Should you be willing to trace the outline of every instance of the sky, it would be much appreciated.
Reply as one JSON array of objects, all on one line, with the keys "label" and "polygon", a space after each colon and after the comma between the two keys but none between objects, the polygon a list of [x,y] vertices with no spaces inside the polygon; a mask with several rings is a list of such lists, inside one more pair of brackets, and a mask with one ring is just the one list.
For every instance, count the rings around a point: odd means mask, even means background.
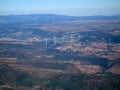
[{"label": "sky", "polygon": [[18,14],[22,15],[20,14],[58,14],[62,15],[79,16],[83,16],[100,15],[113,15],[120,14],[120,0],[0,0],[0,15]]}]

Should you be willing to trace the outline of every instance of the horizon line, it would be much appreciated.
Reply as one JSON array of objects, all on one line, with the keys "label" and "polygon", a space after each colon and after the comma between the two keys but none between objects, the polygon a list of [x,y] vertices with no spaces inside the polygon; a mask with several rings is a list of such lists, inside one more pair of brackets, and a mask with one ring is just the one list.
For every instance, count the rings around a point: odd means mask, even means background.
[{"label": "horizon line", "polygon": [[72,15],[60,14],[48,13],[29,13],[27,14],[0,14],[0,16],[17,16],[26,15],[24,16],[31,15],[54,15],[67,16],[73,16],[78,17],[91,16],[119,16],[120,14],[114,14],[108,15],[102,14],[90,15]]}]

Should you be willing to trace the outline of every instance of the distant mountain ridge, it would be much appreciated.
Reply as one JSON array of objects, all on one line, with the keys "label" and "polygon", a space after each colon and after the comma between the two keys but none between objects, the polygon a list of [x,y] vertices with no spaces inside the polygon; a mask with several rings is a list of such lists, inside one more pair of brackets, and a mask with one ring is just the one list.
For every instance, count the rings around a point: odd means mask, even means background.
[{"label": "distant mountain ridge", "polygon": [[62,15],[48,14],[32,14],[28,15],[8,15],[4,16],[6,15],[1,15],[0,18],[0,22],[3,21],[3,22],[14,23],[19,23],[34,22],[39,22],[37,23],[42,22],[47,22],[62,21],[77,20],[107,20],[120,19],[120,15],[106,16],[101,15],[93,16],[79,16],[81,17],[77,16],[70,16]]}]

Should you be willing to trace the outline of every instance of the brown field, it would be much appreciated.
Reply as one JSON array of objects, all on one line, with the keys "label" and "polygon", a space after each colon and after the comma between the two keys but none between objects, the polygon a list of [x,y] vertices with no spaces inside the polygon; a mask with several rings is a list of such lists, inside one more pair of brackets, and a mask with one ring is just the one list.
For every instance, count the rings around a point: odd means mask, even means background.
[{"label": "brown field", "polygon": [[0,58],[0,62],[5,62],[8,63],[6,62],[11,63],[15,63],[17,60],[17,58]]},{"label": "brown field", "polygon": [[118,64],[116,65],[115,65],[106,72],[111,72],[115,74],[120,74],[120,65]]},{"label": "brown field", "polygon": [[[120,20],[78,20],[74,21],[60,21],[53,23],[48,24],[50,25],[45,24],[47,25],[39,26],[40,25],[34,27],[40,29],[47,31],[74,31],[72,30],[77,31],[91,31],[92,28],[93,30],[93,28],[97,30],[99,28],[100,30],[102,26],[102,29],[104,27],[105,28],[109,28],[111,30],[115,28],[120,28],[120,26],[118,24]],[[118,32],[115,32],[116,35],[117,34],[118,36]],[[114,34],[114,33],[110,32],[110,33]]]},{"label": "brown field", "polygon": [[20,69],[20,70],[28,73],[33,76],[42,78],[45,77],[46,78],[47,76],[47,78],[51,76],[52,75],[58,74],[61,73],[65,73],[61,70],[48,69],[44,69],[38,68],[34,66],[22,65],[18,65],[12,64],[11,66],[15,68]]},{"label": "brown field", "polygon": [[72,62],[79,71],[83,73],[92,74],[99,72],[100,72],[100,66],[96,65],[81,65],[80,62]]}]

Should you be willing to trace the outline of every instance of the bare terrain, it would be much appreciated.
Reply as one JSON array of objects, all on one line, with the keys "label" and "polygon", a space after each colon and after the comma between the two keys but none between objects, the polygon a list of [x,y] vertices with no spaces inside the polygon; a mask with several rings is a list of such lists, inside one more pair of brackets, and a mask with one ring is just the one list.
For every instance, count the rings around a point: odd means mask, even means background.
[{"label": "bare terrain", "polygon": [[[87,88],[94,86],[96,89],[93,90],[105,90],[101,88],[103,87],[107,90],[119,90],[117,86],[119,84],[120,76],[119,78],[120,72],[120,16],[95,16],[77,17],[57,15],[18,15],[12,16],[0,16],[0,88],[8,88],[11,90],[52,90],[73,90],[74,86],[78,88],[75,90],[79,90],[79,85],[82,90],[91,90]],[[73,89],[66,89],[66,87],[70,87]],[[68,85],[70,86],[63,86]]]}]

